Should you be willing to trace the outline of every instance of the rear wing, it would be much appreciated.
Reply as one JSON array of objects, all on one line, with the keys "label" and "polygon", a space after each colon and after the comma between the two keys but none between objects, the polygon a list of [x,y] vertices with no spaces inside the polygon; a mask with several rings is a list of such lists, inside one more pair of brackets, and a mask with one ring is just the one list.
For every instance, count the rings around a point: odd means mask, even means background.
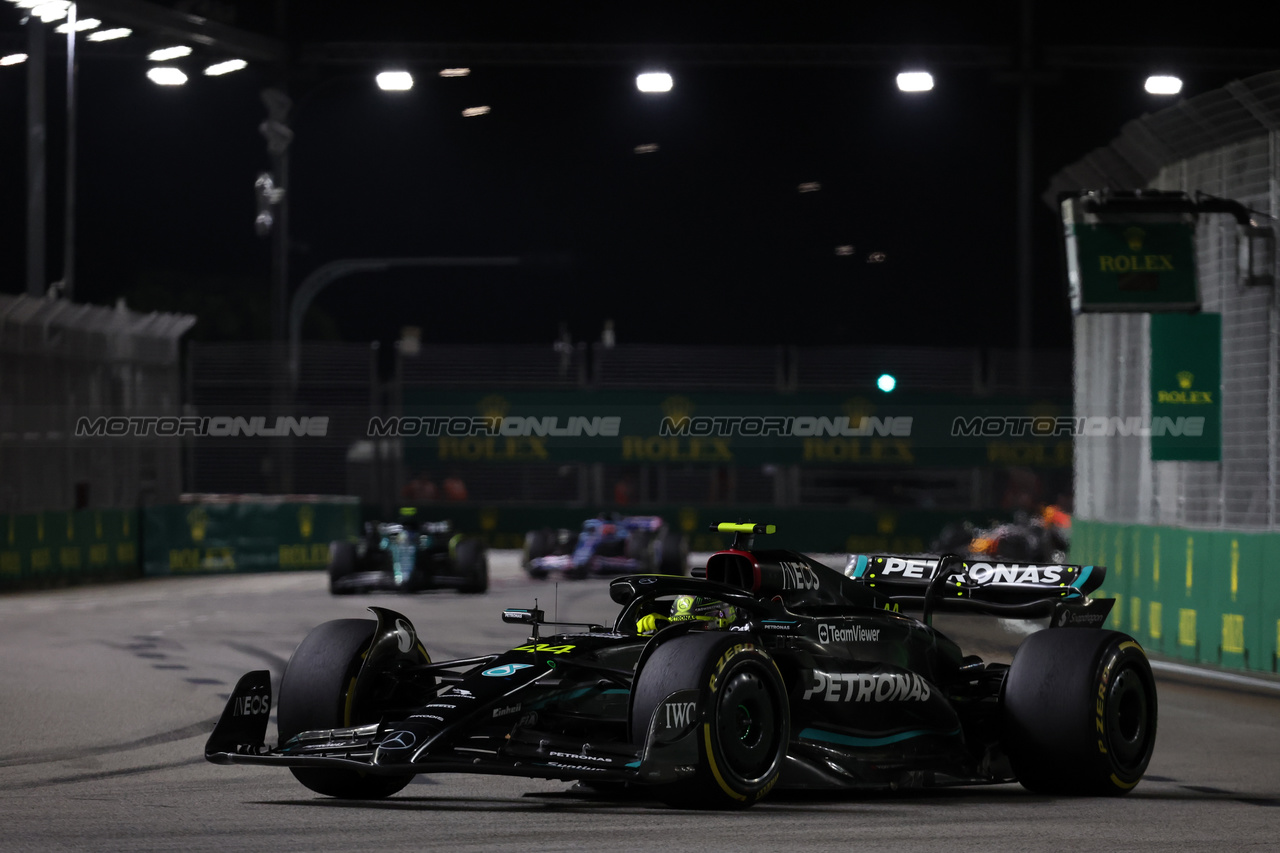
[{"label": "rear wing", "polygon": [[970,608],[1016,616],[1047,616],[1059,602],[1074,604],[1086,601],[1088,594],[1098,589],[1105,580],[1106,570],[1104,566],[1031,563],[993,560],[976,560],[950,555],[935,558],[853,554],[849,557],[843,574],[893,601],[924,606],[927,615],[932,606],[950,609]]}]

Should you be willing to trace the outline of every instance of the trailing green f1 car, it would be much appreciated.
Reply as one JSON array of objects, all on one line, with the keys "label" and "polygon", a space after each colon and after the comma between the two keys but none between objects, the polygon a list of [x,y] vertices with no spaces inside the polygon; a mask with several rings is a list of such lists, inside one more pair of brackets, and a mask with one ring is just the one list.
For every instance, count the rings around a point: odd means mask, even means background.
[{"label": "trailing green f1 car", "polygon": [[[548,623],[538,609],[507,609],[502,620],[529,626],[533,635],[506,650],[468,659],[432,661],[419,630],[403,615],[374,606],[374,620],[344,619],[317,626],[295,650],[280,683],[277,744],[266,745],[272,691],[268,671],[249,672],[238,682],[204,751],[211,763],[286,766],[308,789],[337,798],[377,798],[393,795],[419,773],[467,772],[622,784],[680,806],[748,807],[779,789],[873,789],[1018,782],[1037,793],[1121,796],[1138,784],[1154,751],[1158,698],[1147,658],[1132,637],[1100,628],[1114,600],[1088,598],[1106,576],[1103,566],[975,563],[950,554],[936,560],[856,555],[843,574],[795,551],[755,549],[753,536],[774,531],[767,525],[723,524],[714,529],[738,533],[732,547],[709,557],[705,578],[636,574],[612,580],[609,595],[621,608],[611,624]],[[931,626],[932,614],[946,608],[1011,617],[1050,617],[1052,627],[1030,635],[1009,664],[985,663]],[[552,624],[568,630],[544,637],[539,629]],[[919,607],[919,620],[899,611]]]},{"label": "trailing green f1 car", "polygon": [[484,541],[455,532],[452,521],[430,521],[419,524],[413,523],[414,509],[401,510],[401,523],[366,522],[363,537],[355,541],[336,541],[330,544],[329,576],[331,593],[338,595],[381,590],[399,592],[417,592],[435,589],[452,588],[464,593],[484,593],[489,585],[488,553]]}]

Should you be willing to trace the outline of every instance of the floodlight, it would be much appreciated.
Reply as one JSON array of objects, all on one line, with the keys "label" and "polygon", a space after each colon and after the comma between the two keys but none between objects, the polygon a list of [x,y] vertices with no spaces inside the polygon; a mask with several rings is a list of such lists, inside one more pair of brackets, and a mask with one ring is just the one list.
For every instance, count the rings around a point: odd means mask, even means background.
[{"label": "floodlight", "polygon": [[132,34],[132,29],[120,27],[104,30],[100,30],[89,34],[86,38],[90,41],[99,42],[113,40],[127,37]]},{"label": "floodlight", "polygon": [[73,28],[76,32],[80,32],[93,29],[101,25],[101,21],[94,18],[77,19],[73,25],[70,21],[60,25],[55,28],[56,33],[64,34],[69,33]]},{"label": "floodlight", "polygon": [[207,76],[219,76],[239,70],[244,69],[247,65],[247,61],[240,59],[232,59],[221,62],[206,67],[203,73]]},{"label": "floodlight", "polygon": [[647,93],[664,93],[670,91],[673,86],[673,80],[670,74],[665,72],[648,72],[637,75],[636,84],[639,91]]},{"label": "floodlight", "polygon": [[1176,95],[1182,90],[1182,80],[1176,76],[1164,75],[1152,75],[1147,78],[1144,88],[1148,93],[1158,95]]},{"label": "floodlight", "polygon": [[183,45],[154,50],[146,58],[152,61],[162,62],[191,55],[193,48]]},{"label": "floodlight", "polygon": [[147,72],[148,78],[158,85],[171,86],[184,85],[187,81],[187,75],[179,69],[171,66],[160,66],[151,68]]},{"label": "floodlight", "polygon": [[488,114],[492,109],[488,106],[479,106],[464,109],[461,114],[465,117],[474,117]]},{"label": "floodlight", "polygon": [[376,76],[376,81],[379,88],[385,91],[406,91],[413,88],[413,77],[408,71],[383,71]]},{"label": "floodlight", "polygon": [[46,23],[53,21],[60,20],[66,16],[71,5],[70,0],[50,0],[31,7],[31,14]]},{"label": "floodlight", "polygon": [[933,87],[933,79],[931,73],[920,71],[898,73],[896,80],[898,88],[905,92],[917,92],[930,91]]},{"label": "floodlight", "polygon": [[25,62],[29,55],[22,53],[17,53],[0,57],[0,66],[16,65]]}]

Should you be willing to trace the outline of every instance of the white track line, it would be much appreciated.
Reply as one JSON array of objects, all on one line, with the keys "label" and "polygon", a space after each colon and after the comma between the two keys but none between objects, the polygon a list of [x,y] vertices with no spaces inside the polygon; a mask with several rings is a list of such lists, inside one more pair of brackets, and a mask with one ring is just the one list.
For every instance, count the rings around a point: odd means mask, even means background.
[{"label": "white track line", "polygon": [[1217,681],[1231,684],[1280,693],[1280,682],[1272,681],[1267,679],[1203,668],[1188,665],[1156,660],[1151,660],[1150,665],[1154,671],[1190,676],[1211,681]]}]

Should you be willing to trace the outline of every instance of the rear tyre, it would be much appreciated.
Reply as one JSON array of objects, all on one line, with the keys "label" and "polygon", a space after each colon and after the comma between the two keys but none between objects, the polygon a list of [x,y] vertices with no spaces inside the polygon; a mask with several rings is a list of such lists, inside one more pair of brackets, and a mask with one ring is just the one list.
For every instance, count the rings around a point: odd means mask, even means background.
[{"label": "rear tyre", "polygon": [[352,594],[358,590],[351,587],[343,587],[339,585],[340,580],[354,573],[356,560],[355,547],[353,543],[342,541],[335,541],[330,544],[330,550],[328,571],[329,575],[329,587],[331,594],[338,595]]},{"label": "rear tyre", "polygon": [[670,805],[687,808],[747,808],[765,797],[777,782],[785,759],[790,725],[787,693],[773,658],[747,635],[690,630],[660,644],[644,662],[635,682],[631,715],[632,743],[646,744],[656,714],[655,737],[667,742],[690,736],[696,738],[700,759],[694,777],[658,788],[656,795]]},{"label": "rear tyre", "polygon": [[647,530],[633,530],[621,544],[621,554],[605,554],[603,547],[596,552],[602,555],[613,556],[625,556],[637,562],[636,573],[651,573],[657,570],[658,562],[655,555],[656,541],[652,532]]},{"label": "rear tyre", "polygon": [[539,579],[547,577],[546,570],[533,567],[532,560],[549,555],[553,549],[555,542],[555,535],[552,530],[544,528],[540,530],[532,530],[527,532],[523,551],[522,564],[527,572],[533,577]]},{"label": "rear tyre", "polygon": [[1025,533],[1019,532],[1009,534],[999,540],[997,554],[998,558],[1011,561],[1024,562],[1036,559],[1035,547],[1030,536]]},{"label": "rear tyre", "polygon": [[664,529],[658,541],[657,561],[658,565],[657,569],[659,573],[685,576],[689,575],[688,555],[688,543],[686,538],[676,530]]},{"label": "rear tyre", "polygon": [[1046,629],[1030,636],[1015,653],[1002,693],[1003,745],[1020,784],[1037,793],[1119,796],[1129,792],[1143,776],[1153,751],[1157,727],[1157,694],[1149,662],[1138,643],[1123,633],[1094,629]]},{"label": "rear tyre", "polygon": [[[292,654],[282,677],[277,713],[279,740],[281,745],[300,732],[338,728],[378,722],[382,714],[375,708],[349,705],[348,699],[365,653],[370,645],[377,623],[371,620],[343,619],[323,623],[312,630]],[[330,769],[290,768],[294,776],[306,787],[323,795],[347,799],[380,799],[396,793],[412,780],[413,776],[378,776],[351,770]]]},{"label": "rear tyre", "polygon": [[466,538],[457,545],[455,556],[455,572],[469,579],[457,589],[465,594],[481,594],[486,592],[489,586],[488,555],[484,543],[478,539]]}]

